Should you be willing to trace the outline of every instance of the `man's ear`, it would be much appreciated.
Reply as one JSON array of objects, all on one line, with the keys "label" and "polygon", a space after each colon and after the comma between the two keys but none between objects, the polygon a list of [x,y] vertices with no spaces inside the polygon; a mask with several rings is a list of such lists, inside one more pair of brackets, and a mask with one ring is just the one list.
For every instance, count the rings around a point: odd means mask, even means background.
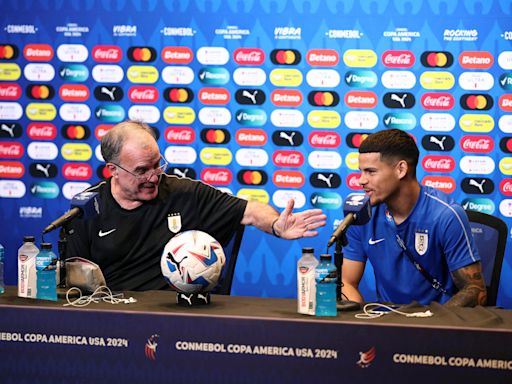
[{"label": "man's ear", "polygon": [[399,160],[395,167],[399,179],[402,179],[407,175],[409,166],[406,160]]},{"label": "man's ear", "polygon": [[107,162],[106,166],[112,176],[113,177],[117,177],[117,172],[118,174],[117,168],[114,164],[108,163]]}]

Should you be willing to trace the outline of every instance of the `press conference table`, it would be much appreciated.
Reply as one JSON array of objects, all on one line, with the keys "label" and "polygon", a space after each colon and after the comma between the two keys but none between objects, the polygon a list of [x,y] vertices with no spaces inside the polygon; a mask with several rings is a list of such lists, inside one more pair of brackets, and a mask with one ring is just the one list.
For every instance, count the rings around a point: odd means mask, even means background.
[{"label": "press conference table", "polygon": [[108,382],[117,383],[220,382],[224,383],[317,382],[324,380],[348,383],[379,382],[452,383],[512,383],[512,311],[488,307],[449,309],[434,303],[429,308],[413,304],[401,307],[406,312],[431,310],[435,316],[428,318],[405,318],[392,313],[378,319],[366,320],[356,319],[353,312],[344,312],[333,318],[317,318],[296,313],[296,300],[212,295],[211,305],[189,308],[175,305],[175,293],[171,291],[126,292],[124,296],[136,299],[137,303],[123,304],[94,303],[82,308],[64,307],[65,299],[57,303],[16,297],[16,287],[7,287],[5,295],[0,296],[0,370],[2,383],[42,382],[85,383]]}]

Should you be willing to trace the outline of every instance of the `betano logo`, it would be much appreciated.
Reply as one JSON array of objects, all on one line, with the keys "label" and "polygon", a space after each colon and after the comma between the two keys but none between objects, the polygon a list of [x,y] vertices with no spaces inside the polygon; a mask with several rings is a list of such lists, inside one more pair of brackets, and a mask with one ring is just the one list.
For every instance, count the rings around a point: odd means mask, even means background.
[{"label": "betano logo", "polygon": [[85,85],[79,84],[63,84],[59,89],[59,96],[63,101],[68,102],[83,102],[88,100],[90,96],[89,88]]},{"label": "betano logo", "polygon": [[26,107],[25,112],[27,117],[31,120],[46,121],[50,121],[54,120],[57,114],[57,110],[53,104],[45,103],[29,103]]},{"label": "betano logo", "polygon": [[228,70],[224,68],[218,67],[214,67],[212,68],[202,68],[199,72],[198,76],[200,81],[205,84],[212,85],[223,85],[229,83],[230,75]]},{"label": "betano logo", "polygon": [[58,72],[60,77],[65,81],[78,82],[84,82],[88,79],[89,75],[89,70],[85,65],[81,64],[67,64],[69,65],[64,65],[60,67]]},{"label": "betano logo", "polygon": [[465,94],[461,96],[460,103],[461,107],[466,110],[488,110],[492,108],[494,104],[493,98],[489,95],[485,94]]},{"label": "betano logo", "polygon": [[100,124],[96,126],[95,131],[95,136],[97,140],[101,141],[101,140],[106,133],[111,129],[112,129],[114,125],[112,124]]},{"label": "betano logo", "polygon": [[169,46],[163,48],[161,52],[161,57],[164,62],[168,64],[188,64],[192,61],[194,57],[193,53],[191,49],[187,47],[173,46]]},{"label": "betano logo", "polygon": [[168,127],[165,132],[164,136],[166,141],[173,144],[190,144],[195,141],[195,132],[192,128],[188,127]]},{"label": "betano logo", "polygon": [[339,54],[335,50],[331,49],[313,49],[308,51],[306,55],[306,60],[309,65],[314,66],[336,66],[339,61]]},{"label": "betano logo", "polygon": [[201,150],[200,154],[200,158],[203,163],[207,165],[227,165],[231,163],[232,159],[232,155],[231,151],[227,148],[206,147]]},{"label": "betano logo", "polygon": [[[23,50],[23,54],[24,58],[28,61],[45,62],[52,60],[54,56],[54,50],[50,45],[46,44],[27,44]],[[2,57],[0,48],[0,50],[0,60]],[[4,54],[6,52],[4,47]]]},{"label": "betano logo", "polygon": [[288,69],[278,68],[273,70],[272,70],[269,76],[271,82],[274,86],[285,87],[296,87],[302,84],[303,79],[303,75],[299,70],[295,69]]},{"label": "betano logo", "polygon": [[65,143],[61,148],[61,154],[64,159],[70,161],[88,161],[92,156],[92,149],[88,144],[84,143]]},{"label": "betano logo", "polygon": [[132,65],[127,70],[127,76],[129,80],[133,83],[140,84],[152,84],[156,82],[159,78],[159,74],[158,69],[152,66],[146,66]]},{"label": "betano logo", "polygon": [[267,204],[269,201],[269,197],[268,193],[264,190],[260,189],[252,189],[242,188],[237,192],[236,196],[242,199],[249,201],[255,201]]},{"label": "betano logo", "polygon": [[500,108],[504,111],[507,112],[512,112],[512,94],[505,94],[501,96],[498,103]]},{"label": "betano logo", "polygon": [[314,128],[337,128],[341,123],[341,117],[337,111],[331,110],[313,110],[308,113],[307,121],[310,126]]},{"label": "betano logo", "polygon": [[30,185],[30,191],[33,196],[38,198],[53,199],[59,196],[60,191],[58,186],[55,182],[47,181],[40,182],[36,182]]},{"label": "betano logo", "polygon": [[466,132],[470,132],[487,133],[493,130],[495,124],[492,116],[487,114],[465,114],[460,117],[459,121],[459,125],[462,130]]},{"label": "betano logo", "polygon": [[97,62],[106,63],[115,63],[121,61],[122,57],[122,51],[119,46],[111,45],[98,45],[93,47],[92,54],[93,59]]},{"label": "betano logo", "polygon": [[188,107],[170,107],[165,108],[163,115],[166,122],[173,125],[187,125],[192,124],[195,120],[195,112],[192,108]]},{"label": "betano logo", "polygon": [[442,71],[437,72],[429,71],[424,71],[420,76],[420,83],[423,88],[431,90],[447,90],[451,89],[455,85],[455,81],[454,76],[450,72]]},{"label": "betano logo", "polygon": [[314,192],[310,198],[311,203],[315,208],[328,209],[332,210],[340,208],[342,204],[342,200],[341,196],[337,193],[333,192]]},{"label": "betano logo", "polygon": [[267,135],[265,131],[261,129],[239,129],[236,133],[235,138],[238,144],[242,146],[260,146],[265,145],[268,139]]},{"label": "betano logo", "polygon": [[18,80],[21,76],[21,70],[17,63],[0,63],[0,80],[3,81],[13,81]]},{"label": "betano logo", "polygon": [[200,89],[198,96],[200,102],[207,105],[224,105],[230,102],[230,94],[228,90],[224,88],[219,87],[217,88],[204,88]]},{"label": "betano logo", "polygon": [[448,68],[453,64],[454,60],[453,56],[450,52],[444,51],[427,51],[421,54],[420,60],[423,66],[430,68]]},{"label": "betano logo", "polygon": [[130,47],[127,52],[128,59],[133,62],[152,62],[156,60],[157,56],[156,50],[151,47],[142,46],[140,47]]},{"label": "betano logo", "polygon": [[382,54],[381,58],[382,62],[386,67],[399,68],[409,68],[413,66],[415,62],[415,58],[414,54],[410,51],[402,50],[387,50]]},{"label": "betano logo", "polygon": [[24,175],[25,171],[24,165],[20,162],[16,161],[0,161],[0,178],[11,178],[16,179],[20,178]]},{"label": "betano logo", "polygon": [[217,129],[210,128],[206,128],[201,131],[201,140],[206,143],[213,144],[225,144],[229,142],[231,138],[230,132],[225,129],[215,128]]},{"label": "betano logo", "polygon": [[238,182],[243,185],[265,185],[268,180],[268,176],[264,170],[249,169],[245,169],[238,172],[237,177]]},{"label": "betano logo", "polygon": [[271,94],[271,101],[275,106],[282,107],[297,107],[301,105],[303,101],[303,97],[302,93],[298,90],[276,89]]},{"label": "betano logo", "polygon": [[272,177],[272,181],[277,187],[282,188],[301,188],[305,182],[305,178],[301,171],[278,170],[274,173]]},{"label": "betano logo", "polygon": [[427,175],[422,179],[421,184],[430,187],[434,188],[446,193],[451,193],[455,190],[456,186],[456,182],[452,177],[448,176],[437,176]]},{"label": "betano logo", "polygon": [[378,79],[376,73],[370,70],[352,70],[345,73],[344,78],[345,82],[349,87],[358,88],[369,89],[374,87],[377,85]]},{"label": "betano logo", "polygon": [[19,54],[19,50],[17,46],[12,44],[1,44],[0,47],[0,60],[13,60],[17,58]]},{"label": "betano logo", "polygon": [[353,108],[374,108],[377,106],[378,100],[377,96],[374,92],[368,91],[350,91],[345,94],[344,98],[346,106]]},{"label": "betano logo", "polygon": [[383,118],[384,125],[389,129],[393,128],[405,130],[409,130],[413,129],[416,125],[416,118],[414,114],[406,112],[400,113],[387,113]]},{"label": "betano logo", "polygon": [[376,53],[372,50],[358,49],[350,49],[344,52],[343,59],[345,65],[349,67],[370,68],[375,66],[377,62],[378,58]]},{"label": "betano logo", "polygon": [[20,86],[16,83],[0,83],[0,100],[6,100],[8,101],[17,100],[21,97],[22,93],[22,90]]},{"label": "betano logo", "polygon": [[459,56],[459,63],[462,68],[469,69],[487,69],[491,67],[494,62],[494,58],[490,52],[482,51],[463,51]]}]

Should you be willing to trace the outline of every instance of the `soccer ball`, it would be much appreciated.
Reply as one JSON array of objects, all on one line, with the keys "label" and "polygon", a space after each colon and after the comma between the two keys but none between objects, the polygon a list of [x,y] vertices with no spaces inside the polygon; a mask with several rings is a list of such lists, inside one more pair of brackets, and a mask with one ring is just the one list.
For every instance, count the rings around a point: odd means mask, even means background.
[{"label": "soccer ball", "polygon": [[161,258],[161,268],[164,277],[171,286],[179,292],[188,293],[208,292],[214,288],[217,284],[225,262],[225,255],[220,243],[207,233],[196,230],[190,230],[178,234],[169,240],[165,246]]}]

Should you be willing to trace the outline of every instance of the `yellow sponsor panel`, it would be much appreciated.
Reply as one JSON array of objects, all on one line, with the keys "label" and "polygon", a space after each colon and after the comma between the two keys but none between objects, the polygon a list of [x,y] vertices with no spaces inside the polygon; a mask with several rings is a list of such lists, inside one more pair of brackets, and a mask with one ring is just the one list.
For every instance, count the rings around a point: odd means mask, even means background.
[{"label": "yellow sponsor panel", "polygon": [[192,108],[188,107],[167,107],[164,111],[164,119],[167,123],[176,125],[189,124],[193,123],[195,120],[195,112]]},{"label": "yellow sponsor panel", "polygon": [[21,76],[21,70],[19,66],[17,64],[13,63],[0,63],[0,80],[3,81],[9,81],[18,80]]},{"label": "yellow sponsor panel", "polygon": [[127,71],[127,76],[129,80],[133,83],[144,84],[152,84],[156,82],[159,77],[159,73],[156,67],[150,66],[141,66],[135,65],[129,67]]},{"label": "yellow sponsor panel", "polygon": [[493,117],[487,114],[465,114],[460,117],[459,121],[459,125],[462,130],[466,132],[473,132],[486,133],[492,131],[495,125]]},{"label": "yellow sponsor panel", "polygon": [[260,189],[250,189],[244,188],[246,189],[240,189],[237,194],[237,197],[250,201],[257,201],[263,203],[268,203],[269,201],[269,197],[268,193],[264,190]]},{"label": "yellow sponsor panel", "polygon": [[221,148],[207,147],[202,149],[200,153],[200,158],[203,163],[207,165],[227,165],[231,163],[232,159],[232,154],[230,150],[226,148]]},{"label": "yellow sponsor panel", "polygon": [[85,161],[89,160],[92,156],[92,151],[91,147],[87,144],[83,143],[65,143],[61,148],[61,154],[64,159],[71,161]]},{"label": "yellow sponsor panel", "polygon": [[376,64],[378,59],[377,54],[373,50],[357,49],[349,49],[344,53],[343,58],[344,63],[349,67],[368,68],[374,67]]},{"label": "yellow sponsor panel", "polygon": [[501,172],[505,175],[512,175],[512,157],[506,157],[502,159],[501,159],[499,163],[499,168]]},{"label": "yellow sponsor panel", "polygon": [[453,75],[449,72],[444,71],[436,72],[430,71],[426,71],[421,74],[420,79],[420,83],[423,88],[433,90],[448,90],[452,88],[455,84],[455,79]]},{"label": "yellow sponsor panel", "polygon": [[29,103],[26,107],[25,113],[27,117],[31,120],[46,121],[50,121],[54,120],[57,114],[57,110],[53,104],[45,103]]},{"label": "yellow sponsor panel", "polygon": [[359,170],[358,153],[356,152],[351,152],[346,156],[345,161],[345,163],[349,169],[354,170]]},{"label": "yellow sponsor panel", "polygon": [[307,119],[308,123],[311,127],[318,128],[334,128],[338,127],[341,123],[341,116],[335,111],[329,110],[313,110],[308,114]]},{"label": "yellow sponsor panel", "polygon": [[303,79],[303,75],[299,70],[295,69],[285,69],[279,68],[271,71],[270,76],[270,80],[272,84],[276,86],[293,87],[298,86],[302,83]]}]

